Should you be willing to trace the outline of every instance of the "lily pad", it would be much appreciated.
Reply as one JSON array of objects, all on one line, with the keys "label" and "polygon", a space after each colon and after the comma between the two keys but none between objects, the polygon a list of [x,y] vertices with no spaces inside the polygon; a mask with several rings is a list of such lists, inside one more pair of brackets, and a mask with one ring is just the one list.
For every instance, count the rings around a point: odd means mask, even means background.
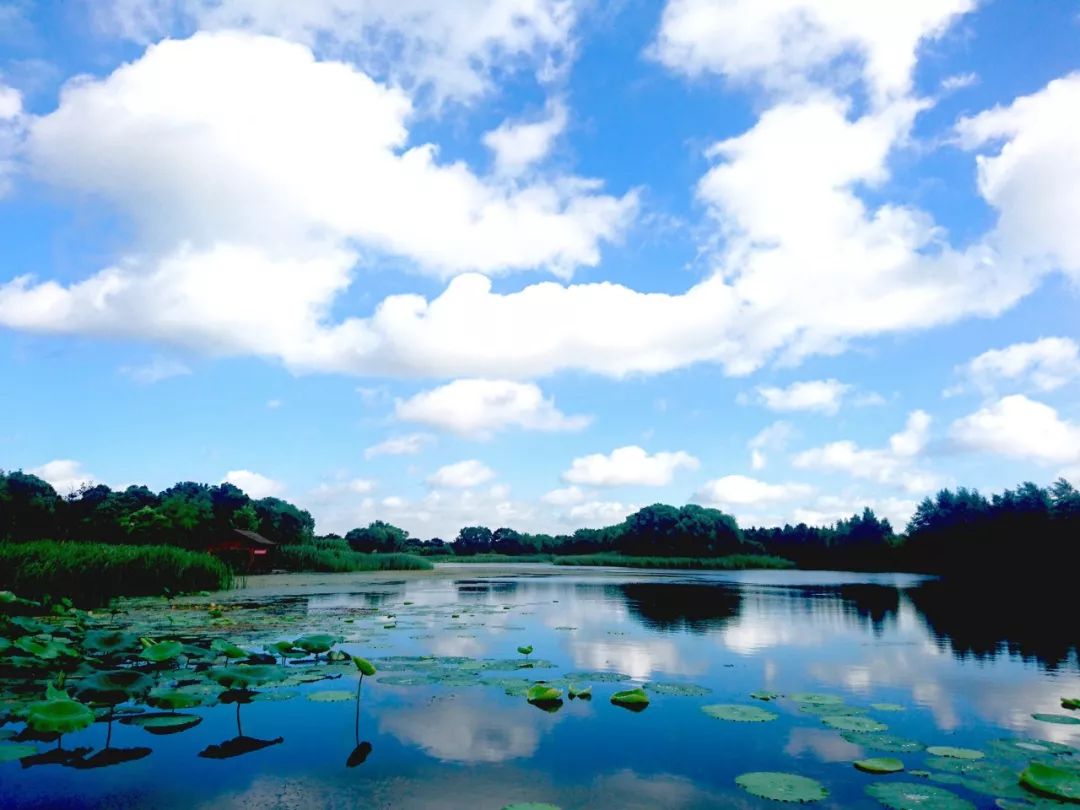
[{"label": "lily pad", "polygon": [[269,682],[284,680],[287,674],[285,670],[275,665],[258,664],[256,665],[238,664],[231,666],[209,670],[208,676],[221,686],[227,689],[246,689]]},{"label": "lily pad", "polygon": [[308,634],[300,637],[293,642],[293,646],[310,653],[317,655],[329,651],[337,642],[337,637],[329,634]]},{"label": "lily pad", "polygon": [[622,673],[601,671],[593,672],[573,672],[565,674],[565,679],[573,681],[582,681],[596,683],[618,683],[631,680],[631,677]]},{"label": "lily pad", "polygon": [[26,721],[34,731],[48,733],[69,733],[88,727],[94,720],[94,715],[89,707],[77,701],[68,699],[51,699],[30,704],[27,714]]},{"label": "lily pad", "polygon": [[828,694],[816,693],[796,693],[788,696],[789,699],[797,703],[814,704],[834,704],[839,705],[843,703],[843,699],[838,696]]},{"label": "lily pad", "polygon": [[203,696],[194,691],[169,690],[150,694],[146,701],[151,705],[160,708],[173,710],[191,708],[201,705],[203,701]]},{"label": "lily pad", "polygon": [[888,726],[871,718],[859,716],[839,715],[826,715],[821,718],[823,723],[831,727],[842,731],[872,733],[887,731]]},{"label": "lily pad", "polygon": [[867,794],[885,806],[897,810],[975,810],[975,805],[948,790],[930,784],[906,782],[879,782],[866,787]]},{"label": "lily pad", "polygon": [[871,750],[893,753],[915,753],[925,749],[925,745],[917,741],[889,734],[882,733],[844,732],[841,736],[847,741]]},{"label": "lily pad", "polygon": [[116,705],[132,698],[147,694],[153,686],[153,680],[145,674],[132,669],[115,670],[98,672],[78,684],[77,691],[80,696],[94,703]]},{"label": "lily pad", "polygon": [[650,700],[644,689],[640,688],[635,689],[620,691],[613,694],[610,699],[611,703],[629,709],[641,710],[648,706]]},{"label": "lily pad", "polygon": [[0,762],[7,762],[17,760],[27,756],[31,756],[37,752],[36,746],[32,744],[22,743],[0,742]]},{"label": "lily pad", "polygon": [[561,700],[562,692],[546,684],[537,684],[528,689],[526,696],[528,702],[534,704],[553,703]]},{"label": "lily pad", "polygon": [[1062,708],[1073,710],[1080,710],[1080,698],[1062,698],[1061,701]]},{"label": "lily pad", "polygon": [[675,683],[658,682],[645,684],[645,689],[660,695],[665,695],[691,697],[699,697],[709,694],[713,691],[706,687],[694,684],[683,684]]},{"label": "lily pad", "polygon": [[975,760],[982,759],[985,755],[983,752],[972,749],[948,746],[931,746],[926,749],[928,754],[935,756],[957,759],[968,760]]},{"label": "lily pad", "polygon": [[1080,803],[1080,774],[1075,771],[1038,762],[1032,762],[1020,775],[1020,785],[1040,795],[1069,802]]},{"label": "lily pad", "polygon": [[571,699],[584,699],[586,700],[591,699],[591,687],[587,686],[582,688],[578,688],[572,685],[568,687],[568,694]]},{"label": "lily pad", "polygon": [[904,765],[899,759],[888,757],[877,757],[858,760],[853,763],[856,768],[865,772],[877,774],[886,774],[899,772],[904,770]]},{"label": "lily pad", "polygon": [[140,657],[153,663],[165,663],[178,657],[183,651],[183,645],[178,641],[162,641],[146,646],[144,650],[140,653]]},{"label": "lily pad", "polygon": [[907,710],[906,707],[900,704],[892,703],[874,703],[869,706],[870,708],[876,711],[885,712],[902,712]]},{"label": "lily pad", "polygon": [[1037,713],[1030,715],[1035,719],[1044,722],[1065,725],[1080,725],[1080,718],[1067,715],[1042,713]]},{"label": "lily pad", "polygon": [[772,701],[777,699],[780,697],[779,693],[768,691],[761,690],[750,693],[751,698],[763,701]]},{"label": "lily pad", "polygon": [[732,704],[714,704],[702,706],[701,710],[714,719],[745,723],[756,723],[767,722],[777,719],[778,715],[756,706],[752,706]]},{"label": "lily pad", "polygon": [[170,712],[138,715],[122,718],[121,723],[125,725],[130,725],[139,727],[150,733],[157,735],[165,735],[179,733],[190,729],[202,723],[202,717],[197,715]]},{"label": "lily pad", "polygon": [[825,799],[829,794],[824,786],[815,780],[795,774],[776,772],[749,772],[736,777],[735,781],[738,786],[755,796],[776,801],[795,803],[807,803]]},{"label": "lily pad", "polygon": [[326,690],[307,694],[307,699],[316,702],[325,703],[340,702],[344,702],[352,700],[354,696],[353,692],[342,690]]}]

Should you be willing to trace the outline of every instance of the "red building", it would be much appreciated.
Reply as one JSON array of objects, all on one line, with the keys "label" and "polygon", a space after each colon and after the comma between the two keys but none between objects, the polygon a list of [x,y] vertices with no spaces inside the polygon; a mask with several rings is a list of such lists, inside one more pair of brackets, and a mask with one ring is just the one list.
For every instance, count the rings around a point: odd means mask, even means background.
[{"label": "red building", "polygon": [[247,572],[262,572],[271,570],[276,556],[277,544],[252,531],[234,529],[230,534],[218,542],[211,545],[208,550],[236,571]]}]

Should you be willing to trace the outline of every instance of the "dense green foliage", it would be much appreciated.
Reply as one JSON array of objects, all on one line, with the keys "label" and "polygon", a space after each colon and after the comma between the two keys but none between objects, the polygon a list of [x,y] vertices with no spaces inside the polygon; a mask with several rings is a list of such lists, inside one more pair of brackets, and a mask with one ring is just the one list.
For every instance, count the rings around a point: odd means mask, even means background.
[{"label": "dense green foliage", "polygon": [[791,561],[780,557],[765,555],[740,554],[717,557],[687,557],[653,556],[649,557],[618,554],[595,554],[591,555],[569,555],[557,557],[553,562],[557,565],[602,566],[707,570],[784,569],[796,567]]},{"label": "dense green foliage", "polygon": [[285,546],[279,549],[277,562],[283,568],[296,571],[345,572],[387,570],[427,570],[433,567],[429,561],[415,555],[400,553],[360,553],[330,541],[321,540],[312,542]]},{"label": "dense green foliage", "polygon": [[162,546],[143,546],[35,541],[23,543],[0,543],[0,589],[37,596],[46,594],[70,599],[77,604],[100,605],[117,596],[153,595],[168,591],[175,593],[226,588],[232,584],[232,575],[227,567],[209,554]]}]

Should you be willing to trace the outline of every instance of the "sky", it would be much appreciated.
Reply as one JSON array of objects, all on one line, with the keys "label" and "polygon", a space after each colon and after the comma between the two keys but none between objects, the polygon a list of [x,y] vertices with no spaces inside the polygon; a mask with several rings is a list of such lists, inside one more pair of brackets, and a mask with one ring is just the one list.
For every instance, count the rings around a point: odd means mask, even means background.
[{"label": "sky", "polygon": [[830,523],[868,505],[902,528],[920,499],[946,486],[995,491],[1026,481],[1080,480],[1080,3],[1006,0],[387,0],[0,0],[0,468],[35,472],[65,494],[87,482],[164,488],[177,481],[233,482],[254,497],[281,496],[313,512],[319,532],[342,531],[382,518],[426,539],[473,524],[552,532],[612,524],[647,503],[698,503],[734,513],[742,524]]}]

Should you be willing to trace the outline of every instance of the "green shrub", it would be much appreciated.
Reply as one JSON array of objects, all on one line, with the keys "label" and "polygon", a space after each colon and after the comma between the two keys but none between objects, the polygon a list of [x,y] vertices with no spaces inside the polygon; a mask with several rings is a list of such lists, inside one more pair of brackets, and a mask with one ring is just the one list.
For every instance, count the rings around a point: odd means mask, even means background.
[{"label": "green shrub", "polygon": [[415,555],[400,553],[364,553],[354,552],[340,541],[335,545],[324,541],[317,543],[304,543],[280,546],[277,551],[277,565],[289,571],[334,572],[346,572],[392,570],[427,570],[433,567],[430,562]]},{"label": "green shrub", "polygon": [[0,589],[12,591],[31,598],[39,598],[47,594],[55,598],[66,597],[81,605],[100,605],[117,596],[137,596],[221,589],[232,586],[233,577],[228,568],[209,554],[189,551],[168,546],[135,546],[71,541],[65,542],[43,540],[24,543],[0,543]]},{"label": "green shrub", "polygon": [[791,561],[780,557],[767,555],[732,555],[717,557],[666,557],[632,556],[616,554],[594,554],[592,555],[573,555],[557,557],[554,561],[556,565],[575,566],[613,566],[639,568],[694,569],[707,570],[782,569],[788,569],[796,567]]}]

